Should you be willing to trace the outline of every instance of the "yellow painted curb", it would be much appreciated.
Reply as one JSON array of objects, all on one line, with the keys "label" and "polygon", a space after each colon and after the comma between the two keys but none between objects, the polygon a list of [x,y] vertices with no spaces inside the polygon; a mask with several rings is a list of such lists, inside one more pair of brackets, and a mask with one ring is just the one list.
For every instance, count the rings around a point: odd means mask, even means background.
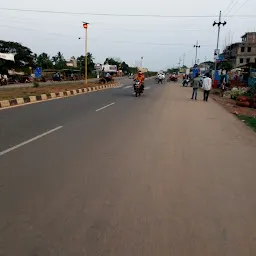
[{"label": "yellow painted curb", "polygon": [[51,98],[56,98],[56,93],[50,93]]},{"label": "yellow painted curb", "polygon": [[23,98],[16,98],[17,104],[18,105],[24,104],[25,103]]},{"label": "yellow painted curb", "polygon": [[11,106],[10,105],[10,104],[9,100],[2,100],[4,101],[0,101],[0,104],[2,108],[7,107]]},{"label": "yellow painted curb", "polygon": [[36,96],[29,96],[30,102],[36,102],[37,101]]},{"label": "yellow painted curb", "polygon": [[47,100],[48,98],[46,94],[42,94],[41,97],[42,100]]},{"label": "yellow painted curb", "polygon": [[59,92],[59,97],[64,97],[64,92]]}]

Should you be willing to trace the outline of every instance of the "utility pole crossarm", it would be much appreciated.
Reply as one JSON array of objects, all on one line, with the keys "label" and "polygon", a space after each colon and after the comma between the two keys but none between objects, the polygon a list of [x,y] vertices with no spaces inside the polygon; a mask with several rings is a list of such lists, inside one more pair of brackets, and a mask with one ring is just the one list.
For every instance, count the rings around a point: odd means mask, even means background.
[{"label": "utility pole crossarm", "polygon": [[196,48],[195,63],[196,65],[197,63],[197,52],[199,47],[200,49],[200,45],[198,43],[198,39],[196,45],[194,45],[194,48]]}]

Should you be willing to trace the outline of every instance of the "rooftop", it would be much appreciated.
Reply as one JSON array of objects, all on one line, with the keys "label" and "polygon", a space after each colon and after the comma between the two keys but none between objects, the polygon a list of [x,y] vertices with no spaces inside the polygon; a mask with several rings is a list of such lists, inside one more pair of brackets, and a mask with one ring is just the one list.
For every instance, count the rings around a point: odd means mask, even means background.
[{"label": "rooftop", "polygon": [[241,35],[241,38],[247,37],[245,36],[250,35],[255,34],[256,36],[256,32],[249,32],[245,33],[242,37]]}]

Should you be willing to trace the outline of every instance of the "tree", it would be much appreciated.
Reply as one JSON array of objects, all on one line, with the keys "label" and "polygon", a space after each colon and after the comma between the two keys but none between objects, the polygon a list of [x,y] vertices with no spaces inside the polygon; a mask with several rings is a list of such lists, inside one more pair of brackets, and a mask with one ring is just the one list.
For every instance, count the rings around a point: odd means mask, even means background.
[{"label": "tree", "polygon": [[54,60],[54,65],[55,69],[59,70],[63,69],[67,67],[65,58],[64,57],[62,53],[60,52],[58,52],[56,56],[52,57],[53,62]]},{"label": "tree", "polygon": [[218,68],[226,70],[228,70],[228,71],[232,69],[233,67],[231,63],[227,61],[225,61],[221,62],[218,66]]},{"label": "tree", "polygon": [[215,64],[213,63],[215,62],[210,61],[206,61],[202,63],[202,64],[210,66],[209,67],[209,69],[214,69]]},{"label": "tree", "polygon": [[42,53],[38,56],[37,56],[36,60],[36,64],[37,66],[42,68],[43,69],[49,69],[53,68],[53,64],[51,60],[50,61],[50,56],[46,53]]},{"label": "tree", "polygon": [[[92,54],[89,52],[88,51],[87,58],[87,68],[88,74],[92,74],[95,68],[94,58]],[[85,71],[85,56],[81,55],[83,56],[78,57],[77,60],[77,61],[78,66],[83,74]]]},{"label": "tree", "polygon": [[117,61],[120,59],[116,59],[111,57],[112,58],[106,58],[105,62],[103,63],[106,64],[119,66],[120,63],[121,65],[121,61]]},{"label": "tree", "polygon": [[179,68],[172,68],[170,69],[171,68],[167,69],[167,73],[172,74],[170,73],[175,73],[179,72]]},{"label": "tree", "polygon": [[17,69],[19,70],[26,66],[33,67],[35,66],[34,60],[34,56],[32,52],[29,48],[24,46],[21,44],[16,42],[6,41],[0,40],[0,52],[3,53],[11,53],[15,54],[15,62],[3,60],[4,59],[0,59],[0,71],[7,73],[8,68],[9,69]]}]

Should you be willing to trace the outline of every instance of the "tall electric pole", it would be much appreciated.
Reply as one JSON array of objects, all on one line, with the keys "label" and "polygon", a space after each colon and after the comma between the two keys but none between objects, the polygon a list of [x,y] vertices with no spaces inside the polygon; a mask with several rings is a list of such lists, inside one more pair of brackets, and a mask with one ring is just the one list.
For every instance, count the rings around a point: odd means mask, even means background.
[{"label": "tall electric pole", "polygon": [[184,52],[183,57],[183,67],[185,63],[185,58],[186,54]]},{"label": "tall electric pole", "polygon": [[194,45],[194,48],[196,48],[195,63],[196,65],[197,63],[197,58],[198,48],[200,48],[200,45],[198,43],[198,39],[196,45]]},{"label": "tall electric pole", "polygon": [[179,63],[179,70],[181,66],[180,67],[181,63],[181,59],[182,60],[180,56],[179,60],[178,65]]},{"label": "tall electric pole", "polygon": [[[216,50],[214,55],[217,56],[219,56],[219,45],[220,29],[221,25],[225,26],[227,23],[226,21],[222,22],[221,21],[221,12],[220,10],[219,16],[219,20],[218,22],[214,21],[213,26],[217,25],[218,27],[217,41],[217,45]],[[216,57],[215,62],[214,78],[215,81],[215,76],[217,68],[217,59]]]}]

